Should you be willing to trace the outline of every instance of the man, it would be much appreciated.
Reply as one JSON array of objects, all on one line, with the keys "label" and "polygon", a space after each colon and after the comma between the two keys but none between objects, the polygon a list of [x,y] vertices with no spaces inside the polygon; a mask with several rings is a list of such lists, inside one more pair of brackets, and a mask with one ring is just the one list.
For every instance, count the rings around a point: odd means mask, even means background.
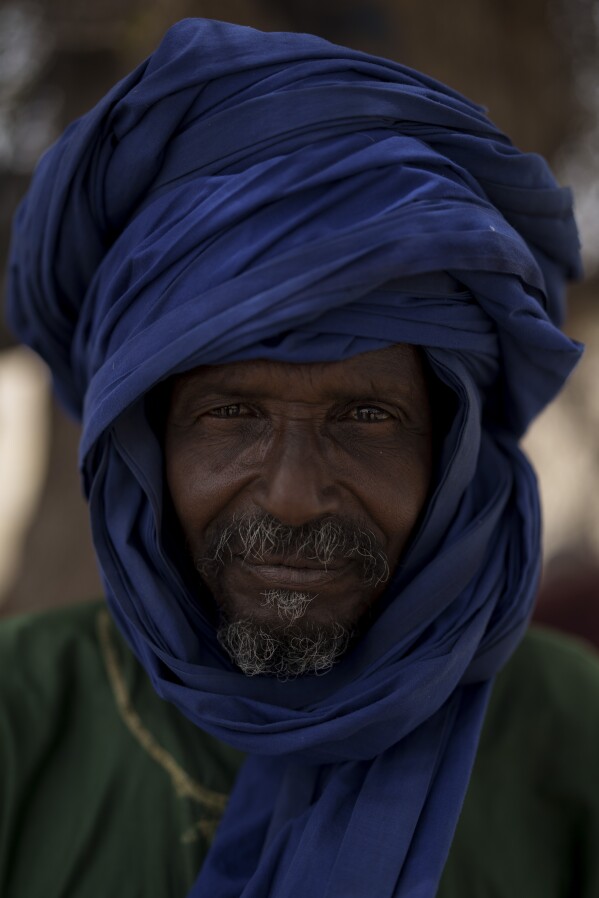
[{"label": "man", "polygon": [[262,898],[596,894],[598,869],[592,845],[596,824],[597,663],[578,650],[542,635],[523,639],[541,567],[536,480],[517,443],[531,419],[556,394],[580,352],[559,330],[564,279],[580,272],[569,192],[560,190],[541,159],[517,152],[476,107],[445,87],[398,65],[303,35],[274,35],[193,19],[172,28],[156,51],[44,156],[15,224],[9,313],[15,331],[49,361],[61,400],[83,420],[81,465],[108,604],[124,642],[97,608],[14,625],[4,637],[7,804],[3,837],[3,894],[190,896]]}]

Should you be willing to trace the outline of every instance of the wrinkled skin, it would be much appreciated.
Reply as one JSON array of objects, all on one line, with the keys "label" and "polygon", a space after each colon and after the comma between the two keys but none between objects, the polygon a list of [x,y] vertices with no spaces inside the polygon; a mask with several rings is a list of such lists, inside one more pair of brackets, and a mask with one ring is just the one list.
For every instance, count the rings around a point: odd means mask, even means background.
[{"label": "wrinkled skin", "polygon": [[[195,561],[209,554],[223,529],[245,516],[265,516],[296,529],[329,520],[360,529],[385,556],[391,573],[396,566],[422,512],[429,491],[433,451],[431,411],[425,372],[420,352],[412,346],[398,345],[330,363],[295,364],[258,360],[197,368],[173,380],[168,407],[164,443],[168,486],[177,516]],[[352,629],[384,589],[384,579],[366,583],[358,558],[318,558],[293,542],[291,550],[276,549],[248,556],[234,538],[219,567],[202,569],[202,577],[229,620],[249,618],[268,628],[281,626],[276,609],[262,599],[268,590],[300,591],[313,597],[304,614],[305,625],[314,627],[338,622]]]}]

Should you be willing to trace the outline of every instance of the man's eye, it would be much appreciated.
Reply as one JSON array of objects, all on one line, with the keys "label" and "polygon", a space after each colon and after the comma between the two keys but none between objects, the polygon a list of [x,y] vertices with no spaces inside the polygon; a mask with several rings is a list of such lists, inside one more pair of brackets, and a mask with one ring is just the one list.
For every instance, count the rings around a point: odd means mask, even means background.
[{"label": "man's eye", "polygon": [[351,413],[352,418],[360,422],[373,423],[387,420],[391,417],[389,413],[375,406],[358,406],[353,409]]},{"label": "man's eye", "polygon": [[242,413],[242,408],[240,404],[231,404],[213,408],[207,414],[212,417],[224,418],[239,417]]}]

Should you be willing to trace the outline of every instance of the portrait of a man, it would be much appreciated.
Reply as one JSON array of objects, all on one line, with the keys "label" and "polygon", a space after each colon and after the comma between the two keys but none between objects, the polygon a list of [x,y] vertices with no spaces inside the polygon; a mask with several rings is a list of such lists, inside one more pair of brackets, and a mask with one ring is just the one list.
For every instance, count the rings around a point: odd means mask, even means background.
[{"label": "portrait of a man", "polygon": [[44,616],[7,621],[0,638],[4,683],[0,892],[6,898],[122,895],[149,898],[552,898],[598,894],[596,771],[599,663],[575,642],[529,628],[541,570],[541,518],[536,476],[519,443],[532,420],[554,399],[580,358],[581,347],[562,332],[566,282],[580,276],[579,243],[570,194],[539,155],[519,151],[478,106],[444,85],[401,64],[305,34],[266,32],[202,18],[174,24],[152,54],[64,133],[42,158],[13,224],[7,314],[13,332],[48,363],[59,400],[82,424],[80,467],[106,600]]}]

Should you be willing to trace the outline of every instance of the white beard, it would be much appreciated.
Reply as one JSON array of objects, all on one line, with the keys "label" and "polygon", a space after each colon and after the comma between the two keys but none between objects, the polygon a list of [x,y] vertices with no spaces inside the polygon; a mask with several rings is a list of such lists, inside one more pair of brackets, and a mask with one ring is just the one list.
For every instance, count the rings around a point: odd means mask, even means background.
[{"label": "white beard", "polygon": [[233,661],[246,676],[269,675],[287,679],[306,674],[325,674],[347,649],[352,635],[351,631],[339,623],[323,624],[299,624],[315,594],[279,589],[271,589],[264,593],[264,604],[277,609],[281,622],[279,626],[266,625],[249,618],[238,619],[233,621],[223,620],[217,632],[218,641]]}]

